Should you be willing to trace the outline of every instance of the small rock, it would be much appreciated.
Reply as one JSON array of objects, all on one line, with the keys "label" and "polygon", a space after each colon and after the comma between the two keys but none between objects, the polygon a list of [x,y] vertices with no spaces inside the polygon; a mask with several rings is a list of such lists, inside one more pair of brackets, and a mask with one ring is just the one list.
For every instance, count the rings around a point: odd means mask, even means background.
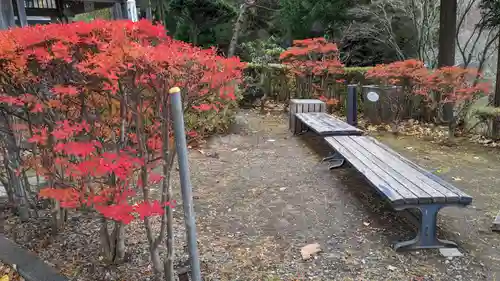
[{"label": "small rock", "polygon": [[460,257],[464,255],[458,250],[459,249],[454,248],[440,248],[439,250],[441,255],[445,257]]},{"label": "small rock", "polygon": [[273,139],[269,139],[266,141],[271,142],[275,142],[275,140]]},{"label": "small rock", "polygon": [[362,223],[366,226],[369,226],[371,224],[368,222],[364,222]]},{"label": "small rock", "polygon": [[388,264],[387,269],[391,271],[395,271],[397,268],[391,265],[389,265]]},{"label": "small rock", "polygon": [[449,264],[451,262],[449,260],[445,260],[445,264]]},{"label": "small rock", "polygon": [[231,151],[233,152],[238,150],[238,148],[232,148]]},{"label": "small rock", "polygon": [[319,244],[317,243],[312,243],[314,244],[309,244],[301,248],[301,253],[303,260],[307,260],[311,258],[311,256],[321,252],[321,248]]},{"label": "small rock", "polygon": [[288,188],[284,187],[279,188],[280,191],[284,191]]}]

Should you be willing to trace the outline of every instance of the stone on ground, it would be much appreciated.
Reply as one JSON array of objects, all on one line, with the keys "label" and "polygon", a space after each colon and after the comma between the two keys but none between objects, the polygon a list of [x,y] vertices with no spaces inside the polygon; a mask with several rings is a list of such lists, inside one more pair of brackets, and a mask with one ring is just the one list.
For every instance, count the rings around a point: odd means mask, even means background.
[{"label": "stone on ground", "polygon": [[464,255],[456,248],[440,248],[439,250],[442,256],[447,257],[460,257]]},{"label": "stone on ground", "polygon": [[309,244],[303,247],[302,246],[301,253],[303,260],[307,260],[311,258],[314,255],[320,252],[321,252],[321,248],[319,244],[317,243],[312,243],[314,244]]}]

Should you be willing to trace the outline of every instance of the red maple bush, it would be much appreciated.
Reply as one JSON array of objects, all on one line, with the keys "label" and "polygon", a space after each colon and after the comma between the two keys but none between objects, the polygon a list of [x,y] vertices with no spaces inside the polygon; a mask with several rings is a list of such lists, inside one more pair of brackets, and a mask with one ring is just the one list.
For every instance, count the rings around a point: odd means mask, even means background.
[{"label": "red maple bush", "polygon": [[296,77],[296,84],[299,97],[307,97],[311,92],[313,96],[318,97],[323,100],[329,105],[336,105],[339,100],[339,95],[335,95],[335,85],[343,83],[342,75],[344,71],[343,66],[339,59],[339,51],[336,44],[329,42],[324,38],[310,38],[302,40],[295,40],[292,47],[281,53],[280,59],[290,70]]},{"label": "red maple bush", "polygon": [[[136,219],[143,219],[153,255],[163,237],[154,237],[151,228],[151,216],[161,216],[163,233],[167,207],[174,202],[166,196],[154,201],[149,194],[152,187],[161,183],[166,187],[175,153],[169,111],[169,88],[176,86],[181,87],[189,137],[201,136],[224,124],[224,117],[236,104],[236,86],[241,77],[243,65],[238,58],[224,58],[217,55],[215,49],[201,49],[168,37],[164,29],[147,21],[93,21],[89,23],[54,24],[17,28],[0,32],[0,102],[3,110],[25,122],[25,130],[18,132],[32,147],[31,153],[24,159],[24,169],[32,169],[47,182],[47,187],[40,190],[39,196],[53,200],[55,228],[62,227],[67,209],[90,208],[101,214],[103,224],[101,231],[103,246],[110,260],[123,259],[122,242],[124,225]],[[114,225],[114,231],[109,235],[107,225],[110,220]],[[154,168],[164,166],[162,173]],[[209,128],[210,119],[217,120]],[[160,270],[161,265],[154,264],[156,270]]]},{"label": "red maple bush", "polygon": [[413,59],[402,61],[398,61],[388,64],[380,64],[370,69],[366,72],[365,77],[368,79],[378,80],[383,85],[395,85],[404,87],[406,92],[412,92],[416,94],[426,94],[426,80],[430,71],[425,67],[424,62]]},{"label": "red maple bush", "polygon": [[457,124],[462,121],[471,104],[477,99],[482,96],[490,94],[490,83],[484,80],[482,74],[477,69],[463,68],[454,66],[450,67],[444,67],[433,70],[426,67],[423,62],[414,59],[399,61],[388,64],[378,65],[366,72],[366,78],[378,80],[382,85],[390,85],[401,86],[407,94],[423,97],[421,106],[425,107],[424,112],[430,112],[433,114],[432,119],[437,122],[442,122],[442,107],[447,104],[452,104],[454,108],[454,115],[452,119],[448,121],[450,132],[450,136],[454,135]]}]

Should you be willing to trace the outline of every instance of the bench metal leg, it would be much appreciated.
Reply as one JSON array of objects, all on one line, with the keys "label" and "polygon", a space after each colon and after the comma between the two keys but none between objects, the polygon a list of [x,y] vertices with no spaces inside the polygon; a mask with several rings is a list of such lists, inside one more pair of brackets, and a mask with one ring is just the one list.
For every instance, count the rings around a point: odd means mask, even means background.
[{"label": "bench metal leg", "polygon": [[449,241],[437,238],[437,215],[440,209],[446,206],[439,204],[430,204],[426,205],[409,205],[394,208],[397,210],[402,210],[412,208],[421,210],[421,220],[417,235],[414,239],[407,241],[395,243],[394,250],[407,250],[428,249],[433,248],[456,247],[456,243]]},{"label": "bench metal leg", "polygon": [[343,156],[339,153],[335,151],[328,156],[322,159],[321,163],[322,162],[328,161],[329,163],[329,170],[342,167],[345,163],[345,160]]}]

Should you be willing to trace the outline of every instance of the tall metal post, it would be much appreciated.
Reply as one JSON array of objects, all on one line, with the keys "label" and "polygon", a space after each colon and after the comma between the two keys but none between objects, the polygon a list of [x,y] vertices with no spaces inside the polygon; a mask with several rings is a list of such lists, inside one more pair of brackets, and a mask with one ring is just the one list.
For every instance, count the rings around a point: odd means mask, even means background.
[{"label": "tall metal post", "polygon": [[187,232],[188,248],[190,256],[191,270],[191,276],[193,281],[201,281],[200,263],[197,245],[197,235],[196,231],[195,218],[192,195],[192,189],[189,170],[187,145],[185,131],[183,115],[183,109],[180,90],[177,86],[169,90],[171,97],[171,106],[174,130],[175,140],[177,152],[179,169],[181,190],[183,203],[184,218]]},{"label": "tall metal post", "polygon": [[346,113],[347,119],[347,123],[351,125],[356,126],[357,124],[357,89],[358,85],[356,85],[350,84],[352,85],[348,85],[348,89],[347,100],[346,108],[347,112]]}]

